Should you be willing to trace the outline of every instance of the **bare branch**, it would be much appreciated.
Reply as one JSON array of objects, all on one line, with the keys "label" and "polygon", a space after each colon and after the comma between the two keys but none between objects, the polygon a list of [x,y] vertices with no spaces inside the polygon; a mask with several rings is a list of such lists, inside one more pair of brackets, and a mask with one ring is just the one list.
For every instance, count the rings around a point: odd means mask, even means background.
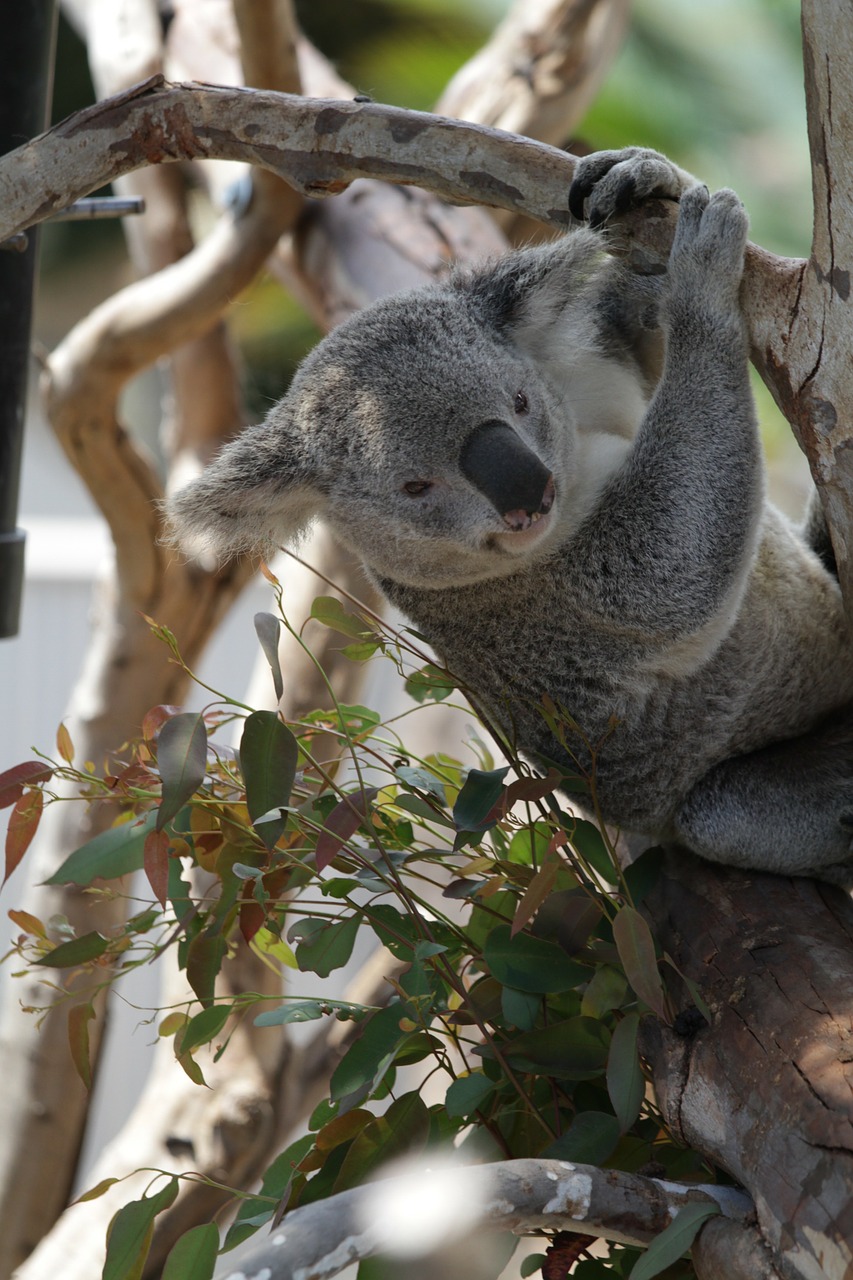
[{"label": "bare branch", "polygon": [[734,1189],[712,1186],[686,1187],[612,1170],[554,1160],[523,1159],[479,1166],[415,1167],[398,1172],[392,1181],[375,1182],[291,1211],[266,1241],[254,1244],[236,1263],[219,1267],[222,1280],[255,1280],[292,1280],[309,1275],[316,1280],[327,1280],[353,1262],[395,1249],[405,1257],[406,1245],[411,1246],[415,1223],[436,1204],[430,1240],[422,1243],[422,1255],[440,1246],[469,1241],[472,1233],[486,1229],[528,1234],[557,1230],[593,1234],[609,1240],[645,1246],[669,1224],[679,1209],[688,1204],[704,1204],[739,1223],[748,1222],[754,1210],[750,1199]]}]

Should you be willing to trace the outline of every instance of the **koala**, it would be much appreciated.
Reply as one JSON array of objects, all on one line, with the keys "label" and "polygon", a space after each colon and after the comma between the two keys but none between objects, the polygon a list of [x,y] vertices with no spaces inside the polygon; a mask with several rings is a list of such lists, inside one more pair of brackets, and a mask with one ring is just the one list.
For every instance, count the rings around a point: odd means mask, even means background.
[{"label": "koala", "polygon": [[[519,750],[593,779],[596,807],[608,824],[651,841],[679,845],[716,862],[853,884],[853,656],[827,531],[816,502],[802,527],[795,527],[765,500],[763,462],[749,380],[747,339],[738,300],[747,230],[747,214],[733,191],[709,191],[655,152],[634,148],[582,159],[569,195],[570,211],[587,222],[550,245],[520,249],[479,270],[382,300],[345,322],[315,347],[266,421],[231,442],[203,475],[171,500],[170,516],[180,544],[221,557],[291,541],[318,515],[357,553],[385,595],[412,621]],[[650,195],[679,200],[677,227],[666,273],[638,276],[609,252],[605,225],[619,210]],[[543,694],[564,713],[555,733],[543,713]]]}]

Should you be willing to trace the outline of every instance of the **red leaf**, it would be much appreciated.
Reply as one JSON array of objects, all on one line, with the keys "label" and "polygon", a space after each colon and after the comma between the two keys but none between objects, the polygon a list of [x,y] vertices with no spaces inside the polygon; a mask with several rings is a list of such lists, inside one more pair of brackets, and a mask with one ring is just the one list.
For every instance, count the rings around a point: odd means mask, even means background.
[{"label": "red leaf", "polygon": [[44,805],[44,797],[40,790],[26,792],[18,798],[10,817],[5,846],[6,863],[5,867],[4,884],[19,864],[36,833]]},{"label": "red leaf", "polygon": [[164,831],[151,830],[146,837],[143,852],[143,867],[153,892],[161,905],[165,908],[168,886],[170,840]]},{"label": "red leaf", "polygon": [[558,770],[551,768],[545,777],[525,777],[517,779],[507,786],[506,795],[506,809],[510,810],[517,801],[533,802],[544,798],[553,793],[560,783],[561,775]]},{"label": "red leaf", "polygon": [[349,794],[342,799],[330,813],[324,824],[324,831],[318,836],[315,859],[318,871],[325,870],[346,842],[355,832],[366,818],[370,806],[380,788],[367,788],[361,792]]},{"label": "red leaf", "polygon": [[597,1237],[578,1233],[558,1232],[553,1238],[545,1254],[545,1260],[541,1269],[543,1280],[566,1280],[571,1269],[585,1251],[596,1241]]},{"label": "red leaf", "polygon": [[160,704],[150,709],[145,715],[142,722],[142,734],[144,739],[150,742],[154,741],[163,724],[181,711],[181,707],[165,704]]},{"label": "red leaf", "polygon": [[7,807],[17,801],[22,795],[24,786],[47,780],[52,776],[53,769],[43,761],[28,761],[0,773],[0,808]]},{"label": "red leaf", "polygon": [[248,944],[263,925],[265,920],[265,913],[263,908],[256,902],[252,900],[247,900],[241,903],[239,911],[239,927],[244,940]]},{"label": "red leaf", "polygon": [[553,888],[555,883],[559,864],[555,859],[546,859],[530,882],[516,909],[511,926],[510,936],[514,937],[531,920]]},{"label": "red leaf", "polygon": [[664,990],[658,966],[653,937],[645,919],[631,906],[623,906],[613,920],[613,937],[627,978],[636,994],[663,1022],[668,1023]]}]

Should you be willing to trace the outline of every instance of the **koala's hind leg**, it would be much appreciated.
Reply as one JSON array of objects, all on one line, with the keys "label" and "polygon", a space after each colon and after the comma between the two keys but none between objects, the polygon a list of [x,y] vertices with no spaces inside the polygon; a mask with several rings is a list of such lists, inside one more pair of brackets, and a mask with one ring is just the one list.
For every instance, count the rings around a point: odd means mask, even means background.
[{"label": "koala's hind leg", "polygon": [[812,733],[725,761],[710,771],[692,790],[675,818],[676,839],[706,859],[749,869],[760,869],[788,875],[808,875],[848,887],[853,886],[853,708],[848,708]]}]

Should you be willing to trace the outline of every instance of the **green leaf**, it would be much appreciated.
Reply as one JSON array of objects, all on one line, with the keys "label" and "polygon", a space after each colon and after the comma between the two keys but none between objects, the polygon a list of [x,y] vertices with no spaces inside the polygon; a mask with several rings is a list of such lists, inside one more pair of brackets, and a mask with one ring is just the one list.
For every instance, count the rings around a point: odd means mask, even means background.
[{"label": "green leaf", "polygon": [[432,796],[443,806],[447,803],[445,784],[436,775],[425,769],[411,766],[399,766],[395,771],[395,776],[402,784],[408,788],[424,792]]},{"label": "green leaf", "polygon": [[201,933],[190,943],[187,954],[186,971],[187,980],[201,1003],[206,1007],[213,1004],[215,984],[226,950],[226,943],[220,934]]},{"label": "green leaf", "polygon": [[88,887],[96,878],[115,879],[134,872],[142,868],[145,839],[154,826],[156,814],[150,811],[143,820],[126,822],[102,832],[66,858],[58,870],[44,882],[49,885],[71,883]]},{"label": "green leaf", "polygon": [[204,1223],[189,1230],[179,1238],[167,1256],[161,1275],[161,1280],[211,1280],[213,1275],[219,1248],[219,1233],[214,1223]]},{"label": "green leaf", "polygon": [[547,1263],[547,1259],[545,1254],[535,1253],[527,1256],[521,1263],[519,1273],[522,1280],[541,1271],[543,1264]]},{"label": "green leaf", "polygon": [[228,1231],[222,1252],[228,1252],[254,1233],[258,1227],[270,1220],[278,1210],[281,1204],[269,1203],[269,1199],[280,1202],[286,1197],[295,1172],[295,1168],[314,1146],[314,1134],[307,1134],[297,1140],[278,1155],[263,1175],[259,1196],[253,1196],[243,1200],[236,1214],[234,1222]]},{"label": "green leaf", "polygon": [[278,651],[281,622],[278,618],[267,612],[259,612],[254,615],[254,626],[263,652],[270,667],[277,701],[283,697],[283,682]]},{"label": "green leaf", "polygon": [[429,1134],[430,1120],[428,1109],[418,1093],[413,1091],[405,1094],[396,1099],[381,1117],[370,1117],[350,1146],[334,1184],[334,1193],[363,1183],[382,1165],[405,1154],[420,1151],[426,1143]]},{"label": "green leaf", "polygon": [[635,1265],[630,1274],[630,1280],[651,1280],[678,1260],[691,1246],[701,1226],[710,1218],[720,1213],[719,1207],[715,1204],[705,1204],[693,1203],[681,1208],[672,1222],[651,1244],[646,1252]]},{"label": "green leaf", "polygon": [[357,640],[364,640],[372,635],[371,629],[367,623],[357,618],[345,610],[341,602],[337,598],[329,596],[318,596],[312,603],[310,615],[331,629]]},{"label": "green leaf", "polygon": [[596,970],[582,997],[581,1011],[585,1016],[600,1018],[612,1010],[622,1006],[628,993],[628,985],[624,974],[618,969],[609,965],[601,965]]},{"label": "green leaf", "polygon": [[622,1131],[627,1131],[638,1118],[645,1091],[645,1080],[640,1063],[637,1043],[640,1020],[638,1013],[630,1013],[617,1024],[612,1037],[606,1072],[608,1092]]},{"label": "green leaf", "polygon": [[570,990],[589,979],[589,969],[571,960],[556,943],[526,934],[519,934],[512,938],[510,926],[500,925],[491,930],[485,941],[483,952],[484,961],[497,981],[516,990],[531,993],[560,993]]},{"label": "green leaf", "polygon": [[602,1165],[613,1152],[620,1138],[620,1127],[617,1118],[607,1113],[595,1111],[582,1111],[575,1116],[568,1130],[546,1149],[542,1154],[547,1158],[568,1160],[572,1162],[595,1165]]},{"label": "green leaf", "polygon": [[504,780],[509,770],[508,766],[497,770],[485,771],[471,769],[453,807],[453,819],[458,831],[473,831],[482,827],[489,819],[492,811],[505,792]]},{"label": "green leaf", "polygon": [[496,1084],[481,1072],[475,1071],[453,1081],[447,1090],[445,1104],[448,1115],[452,1117],[464,1117],[479,1109],[485,1101],[495,1090]]},{"label": "green leaf", "polygon": [[448,673],[432,664],[427,664],[422,668],[411,674],[405,682],[405,690],[417,703],[423,703],[428,700],[438,702],[443,701],[457,688],[456,683]]},{"label": "green leaf", "polygon": [[160,831],[196,792],[204,780],[207,762],[207,733],[202,713],[185,712],[170,718],[163,726],[157,738],[157,764],[162,783],[162,796],[157,815],[156,827]]},{"label": "green leaf", "polygon": [[595,1020],[578,1016],[521,1034],[503,1046],[504,1055],[522,1070],[561,1079],[581,1080],[594,1078],[602,1073],[607,1059],[610,1037],[605,1027]]},{"label": "green leaf", "polygon": [[61,944],[33,963],[38,966],[54,968],[66,968],[84,964],[103,955],[109,946],[109,941],[98,932],[90,932],[80,937]]},{"label": "green leaf", "polygon": [[334,970],[346,964],[351,955],[360,925],[360,916],[352,916],[340,921],[310,919],[298,922],[292,926],[288,933],[288,940],[300,939],[296,949],[296,957],[300,970],[314,972],[321,977],[327,977]]},{"label": "green leaf", "polygon": [[179,1185],[177,1178],[172,1178],[160,1192],[129,1203],[117,1211],[108,1229],[108,1240],[106,1257],[101,1280],[140,1280],[143,1272],[153,1234],[154,1220],[159,1212],[169,1207],[177,1197]]},{"label": "green leaf", "polygon": [[361,1008],[332,1000],[316,999],[314,1000],[294,1000],[276,1008],[264,1011],[255,1018],[254,1025],[263,1027],[316,1020],[323,1016],[333,1014],[352,1020],[359,1018],[363,1012]]},{"label": "green leaf", "polygon": [[508,986],[501,986],[501,1008],[503,1017],[508,1024],[523,1031],[532,1030],[542,1006],[541,996],[536,993],[532,993],[516,990]]},{"label": "green leaf", "polygon": [[582,819],[576,819],[569,831],[571,843],[599,875],[609,883],[618,883],[619,874],[600,831],[593,823]]},{"label": "green leaf", "polygon": [[[250,714],[245,721],[239,749],[240,765],[246,789],[246,801],[250,817],[254,823],[272,810],[289,805],[297,768],[298,748],[296,738],[274,711],[258,711]],[[288,819],[285,813],[280,818],[258,824],[256,830],[267,848],[272,850],[284,830]]]},{"label": "green leaf", "polygon": [[613,934],[615,943],[628,980],[637,996],[664,1022],[668,1022],[663,986],[658,967],[653,937],[646,921],[636,910],[629,906],[623,906],[613,920]]},{"label": "green leaf", "polygon": [[233,1010],[232,1004],[213,1005],[203,1010],[192,1018],[184,1029],[180,1044],[181,1054],[186,1053],[198,1046],[209,1042],[222,1030]]},{"label": "green leaf", "polygon": [[365,1022],[363,1031],[350,1047],[331,1077],[330,1096],[333,1101],[348,1100],[353,1107],[373,1091],[393,1062],[397,1052],[411,1033],[399,1025],[405,1014],[405,1007],[396,1002],[376,1012]]}]

